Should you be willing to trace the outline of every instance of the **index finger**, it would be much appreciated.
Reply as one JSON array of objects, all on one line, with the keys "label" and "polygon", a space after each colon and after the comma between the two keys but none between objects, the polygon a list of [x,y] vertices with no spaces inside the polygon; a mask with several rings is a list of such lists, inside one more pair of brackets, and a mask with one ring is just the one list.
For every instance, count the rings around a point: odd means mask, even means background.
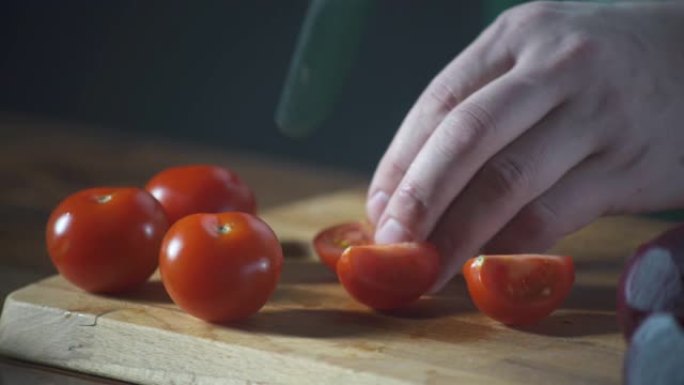
[{"label": "index finger", "polygon": [[564,100],[567,91],[560,87],[538,87],[543,77],[536,74],[530,74],[528,69],[516,68],[473,94],[446,117],[421,149],[391,197],[377,227],[375,241],[379,243],[390,243],[426,239],[446,209],[485,162],[512,142],[544,117]]},{"label": "index finger", "polygon": [[372,224],[376,224],[388,201],[416,156],[435,129],[452,109],[471,94],[508,71],[513,66],[514,61],[506,46],[502,42],[502,29],[496,24],[486,29],[476,40],[442,70],[430,83],[410,110],[378,165],[368,191],[367,215]]}]

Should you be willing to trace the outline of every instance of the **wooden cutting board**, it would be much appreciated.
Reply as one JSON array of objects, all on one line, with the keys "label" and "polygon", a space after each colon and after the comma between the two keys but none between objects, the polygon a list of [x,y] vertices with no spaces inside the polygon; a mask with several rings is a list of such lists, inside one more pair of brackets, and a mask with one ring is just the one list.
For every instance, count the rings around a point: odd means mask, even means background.
[{"label": "wooden cutting board", "polygon": [[668,228],[668,223],[640,218],[622,217],[602,220],[560,242],[554,251],[576,257],[577,282],[564,307],[535,327],[520,329],[508,328],[481,315],[473,308],[461,278],[455,279],[445,291],[396,314],[380,314],[367,309],[351,300],[333,277],[311,254],[310,239],[319,228],[342,221],[360,218],[363,214],[363,194],[359,191],[348,191],[291,204],[265,213],[264,217],[274,228],[283,242],[287,260],[279,288],[263,310],[243,323],[222,326],[205,323],[180,311],[170,300],[156,276],[138,292],[124,297],[105,297],[85,293],[56,276],[18,290],[7,297],[0,322],[0,352],[17,358],[143,384],[480,384],[619,384],[624,344],[615,322],[615,285],[624,258],[641,242]]}]

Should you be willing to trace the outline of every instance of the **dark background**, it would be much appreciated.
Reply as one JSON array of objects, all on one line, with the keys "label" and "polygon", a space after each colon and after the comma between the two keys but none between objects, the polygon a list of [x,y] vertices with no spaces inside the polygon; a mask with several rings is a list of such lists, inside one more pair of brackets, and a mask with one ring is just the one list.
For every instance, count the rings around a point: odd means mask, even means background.
[{"label": "dark background", "polygon": [[299,140],[290,139],[278,133],[273,116],[308,1],[193,1],[179,2],[157,1],[13,1],[0,4],[0,110],[81,123],[135,135],[161,135],[179,140],[213,143],[226,149],[243,149],[281,156],[304,162],[316,162],[370,174],[411,104],[433,76],[477,35],[484,25],[480,0],[429,1],[409,0],[384,0],[378,2],[366,31],[357,61],[347,80],[340,102],[325,124],[313,136]]}]

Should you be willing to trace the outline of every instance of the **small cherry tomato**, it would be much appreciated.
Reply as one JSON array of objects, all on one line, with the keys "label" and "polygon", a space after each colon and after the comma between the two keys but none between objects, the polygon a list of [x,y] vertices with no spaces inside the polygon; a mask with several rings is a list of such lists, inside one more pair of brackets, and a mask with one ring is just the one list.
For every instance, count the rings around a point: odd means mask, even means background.
[{"label": "small cherry tomato", "polygon": [[574,265],[571,257],[534,254],[522,254],[520,255],[482,255],[468,260],[463,267],[463,272],[471,298],[479,310],[493,319],[508,325],[527,325],[536,323],[558,308],[568,295],[574,282]]},{"label": "small cherry tomato", "polygon": [[386,245],[365,245],[348,247],[342,254],[337,265],[337,272],[339,280],[351,296],[361,303],[378,310],[391,310],[407,305],[417,300],[432,287],[438,277],[440,262],[438,251],[432,245],[425,243],[399,243]]},{"label": "small cherry tomato", "polygon": [[239,211],[254,214],[256,210],[256,204],[253,192],[239,177],[236,173],[227,168],[209,165],[193,165],[189,166],[167,168],[150,179],[145,188],[162,204],[171,224],[185,216],[196,213],[214,213],[230,211]]},{"label": "small cherry tomato", "polygon": [[145,282],[157,267],[159,248],[164,234],[168,227],[168,223],[161,205],[146,191],[135,188],[93,188],[80,191],[66,198],[54,209],[47,223],[46,234],[47,249],[53,263],[61,275],[75,285],[89,292],[102,293],[115,293],[132,289]]},{"label": "small cherry tomato", "polygon": [[336,267],[339,259],[345,249],[350,246],[368,245],[372,243],[372,230],[370,225],[366,222],[349,222],[330,227],[323,230],[316,235],[313,241],[314,248],[323,263],[334,272],[336,272]]},{"label": "small cherry tomato", "polygon": [[243,319],[258,311],[267,301],[275,289],[281,273],[283,261],[282,249],[275,234],[265,222],[250,214],[238,212],[228,212],[217,214],[195,214],[182,218],[169,229],[163,241],[160,254],[160,270],[163,284],[173,301],[181,308],[196,317],[211,322],[222,322]]}]

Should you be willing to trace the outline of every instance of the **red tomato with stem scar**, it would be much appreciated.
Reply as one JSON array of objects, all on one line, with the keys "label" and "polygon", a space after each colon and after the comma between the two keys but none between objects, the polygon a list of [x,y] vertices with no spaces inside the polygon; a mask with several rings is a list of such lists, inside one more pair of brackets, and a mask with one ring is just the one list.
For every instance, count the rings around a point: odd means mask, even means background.
[{"label": "red tomato with stem scar", "polygon": [[162,281],[172,300],[181,308],[193,316],[211,322],[224,322],[244,319],[257,312],[267,301],[274,291],[279,280],[283,263],[282,249],[276,236],[269,226],[259,218],[248,213],[228,212],[216,214],[195,214],[182,218],[171,227],[164,238],[159,256]]},{"label": "red tomato with stem scar", "polygon": [[160,204],[146,191],[136,188],[92,188],[80,191],[66,198],[54,209],[47,223],[46,234],[47,250],[54,265],[62,276],[75,285],[89,292],[102,293],[115,293],[129,290],[144,283],[158,266],[158,252],[164,234],[168,227],[168,221]]}]

